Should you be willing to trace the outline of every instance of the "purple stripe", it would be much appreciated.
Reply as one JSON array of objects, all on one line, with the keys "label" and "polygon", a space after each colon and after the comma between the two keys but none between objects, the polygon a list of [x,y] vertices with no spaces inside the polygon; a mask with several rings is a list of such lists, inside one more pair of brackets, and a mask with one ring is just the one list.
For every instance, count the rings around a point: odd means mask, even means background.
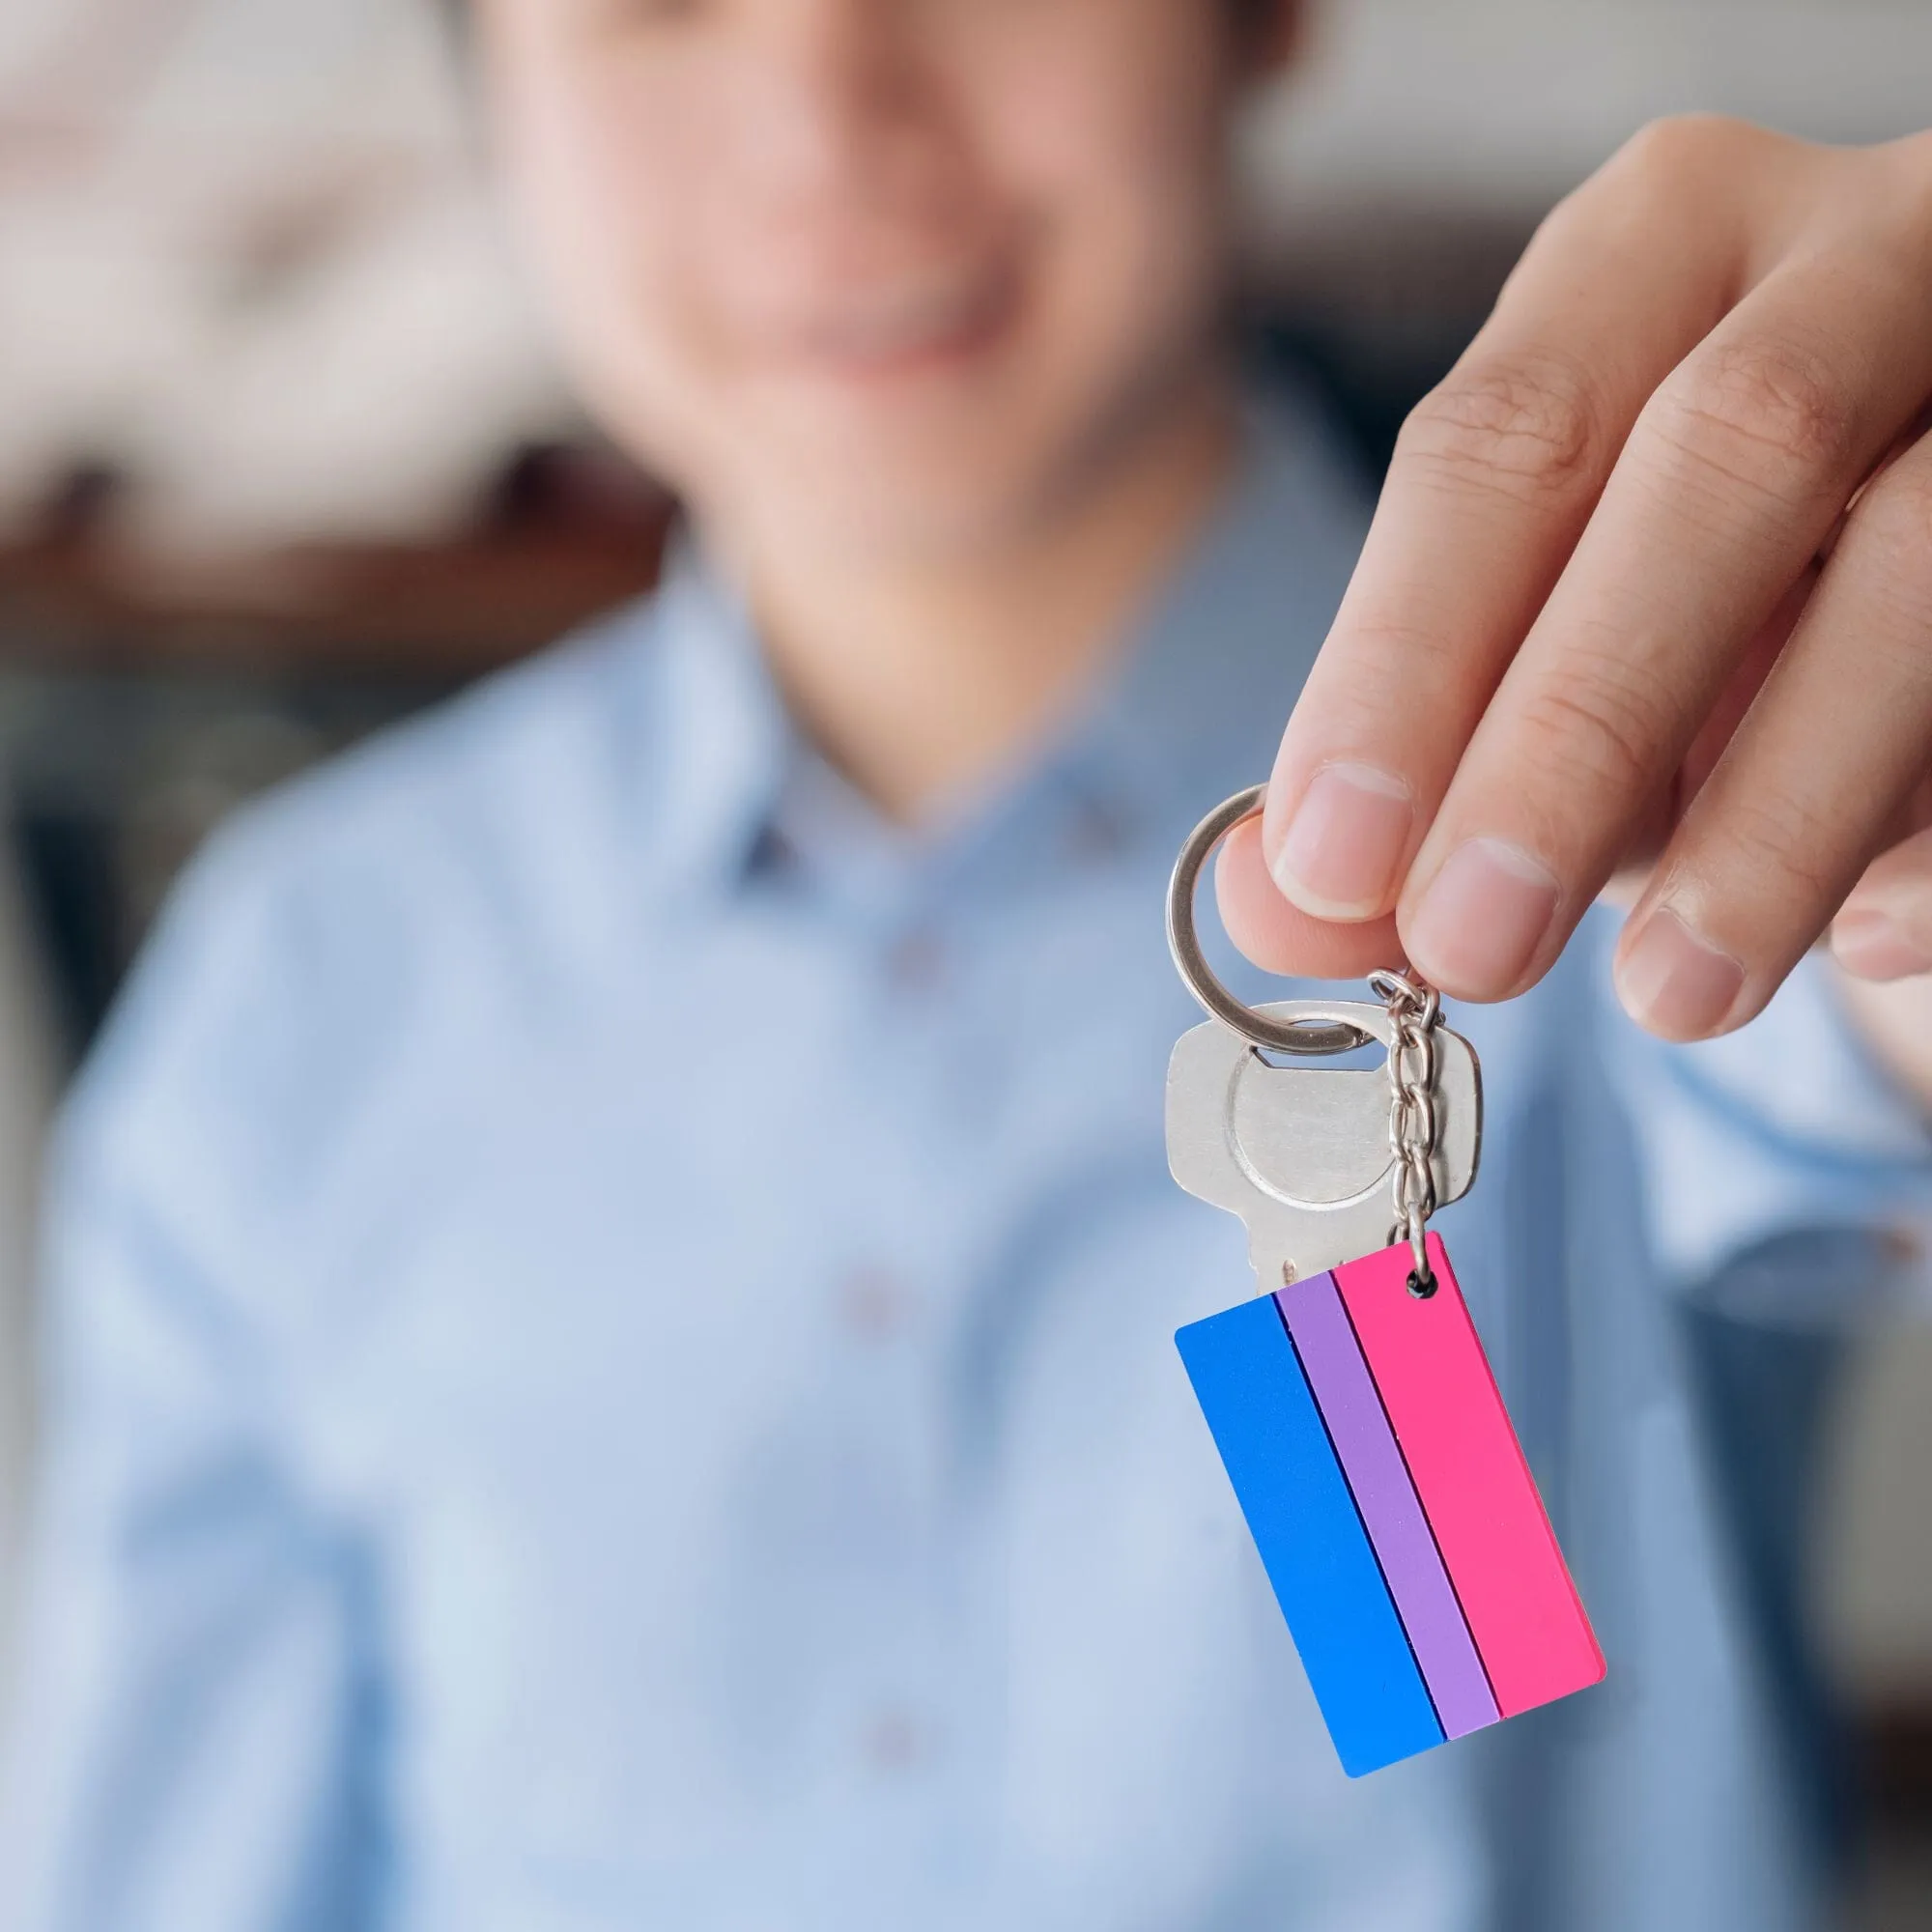
[{"label": "purple stripe", "polygon": [[1321,1273],[1276,1292],[1275,1300],[1292,1337],[1447,1737],[1456,1738],[1498,1720],[1499,1709],[1331,1273]]}]

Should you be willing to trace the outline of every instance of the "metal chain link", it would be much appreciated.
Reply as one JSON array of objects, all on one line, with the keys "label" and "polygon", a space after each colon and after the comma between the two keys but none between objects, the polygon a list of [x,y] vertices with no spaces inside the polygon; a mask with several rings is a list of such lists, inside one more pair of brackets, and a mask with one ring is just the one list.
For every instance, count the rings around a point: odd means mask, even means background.
[{"label": "metal chain link", "polygon": [[1408,1284],[1411,1293],[1426,1299],[1436,1288],[1425,1246],[1426,1224],[1436,1205],[1434,1164],[1438,1129],[1435,1102],[1436,1052],[1435,1029],[1440,1017],[1438,993],[1403,974],[1384,970],[1370,975],[1369,983],[1388,1011],[1394,1035],[1387,1061],[1391,1086],[1390,1143],[1396,1156],[1393,1188],[1397,1234],[1409,1241],[1414,1263]]}]

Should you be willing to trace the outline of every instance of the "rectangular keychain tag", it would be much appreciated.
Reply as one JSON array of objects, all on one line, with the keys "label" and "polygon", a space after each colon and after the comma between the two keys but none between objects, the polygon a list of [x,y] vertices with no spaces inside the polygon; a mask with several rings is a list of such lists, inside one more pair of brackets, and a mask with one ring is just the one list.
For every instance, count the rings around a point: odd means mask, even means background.
[{"label": "rectangular keychain tag", "polygon": [[[1371,978],[1383,1006],[1306,1001],[1244,1008],[1212,978],[1193,938],[1193,878],[1220,837],[1260,806],[1259,788],[1210,813],[1184,848],[1169,897],[1169,937],[1181,976],[1217,1021],[1182,1036],[1169,1068],[1169,1163],[1183,1188],[1243,1217],[1263,1295],[1179,1330],[1177,1346],[1346,1771],[1356,1776],[1601,1682],[1606,1667],[1440,1238],[1424,1231],[1430,1213],[1473,1183],[1480,1144],[1481,1086],[1473,1048],[1439,1023],[1437,996],[1394,973]],[[1387,1070],[1316,1072],[1294,1059],[1345,1051],[1374,1039],[1388,1047]]]},{"label": "rectangular keychain tag", "polygon": [[1411,1254],[1406,1242],[1180,1329],[1176,1341],[1346,1770],[1354,1776],[1600,1682],[1606,1668],[1438,1236],[1428,1237],[1436,1289],[1427,1300],[1408,1293]]}]

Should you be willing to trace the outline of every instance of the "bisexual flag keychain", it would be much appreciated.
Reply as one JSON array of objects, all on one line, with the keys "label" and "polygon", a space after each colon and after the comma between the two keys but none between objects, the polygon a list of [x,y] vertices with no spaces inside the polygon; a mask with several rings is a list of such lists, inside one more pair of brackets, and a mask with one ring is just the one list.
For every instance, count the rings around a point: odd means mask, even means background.
[{"label": "bisexual flag keychain", "polygon": [[[1198,872],[1228,831],[1262,809],[1262,786],[1221,805],[1192,834],[1176,867],[1168,902],[1169,942],[1183,980],[1213,1018],[1176,1042],[1165,1100],[1170,1168],[1183,1189],[1244,1219],[1261,1295],[1178,1332],[1178,1347],[1346,1771],[1355,1776],[1599,1682],[1606,1668],[1440,1240],[1425,1227],[1435,1208],[1463,1195],[1475,1179],[1481,1136],[1481,1072],[1470,1043],[1441,1024],[1437,994],[1392,971],[1370,977],[1378,1003],[1287,1001],[1250,1008],[1236,1000],[1207,967],[1194,929],[1192,899]],[[1293,1060],[1347,1052],[1374,1040],[1387,1048],[1386,1067],[1318,1071]]]}]

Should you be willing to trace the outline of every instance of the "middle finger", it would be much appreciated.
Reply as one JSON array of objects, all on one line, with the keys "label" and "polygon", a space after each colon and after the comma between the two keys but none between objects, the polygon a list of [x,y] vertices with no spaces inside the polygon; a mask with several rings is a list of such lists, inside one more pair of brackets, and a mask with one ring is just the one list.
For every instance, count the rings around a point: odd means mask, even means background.
[{"label": "middle finger", "polygon": [[1775,272],[1668,378],[1642,412],[1587,528],[1475,732],[1406,883],[1398,913],[1409,958],[1431,980],[1464,998],[1503,998],[1547,969],[1626,846],[1635,823],[1682,758],[1747,645],[1825,540],[1860,481],[1932,386],[1932,342],[1922,327],[1920,286],[1906,265],[1875,252],[1810,256]]}]

